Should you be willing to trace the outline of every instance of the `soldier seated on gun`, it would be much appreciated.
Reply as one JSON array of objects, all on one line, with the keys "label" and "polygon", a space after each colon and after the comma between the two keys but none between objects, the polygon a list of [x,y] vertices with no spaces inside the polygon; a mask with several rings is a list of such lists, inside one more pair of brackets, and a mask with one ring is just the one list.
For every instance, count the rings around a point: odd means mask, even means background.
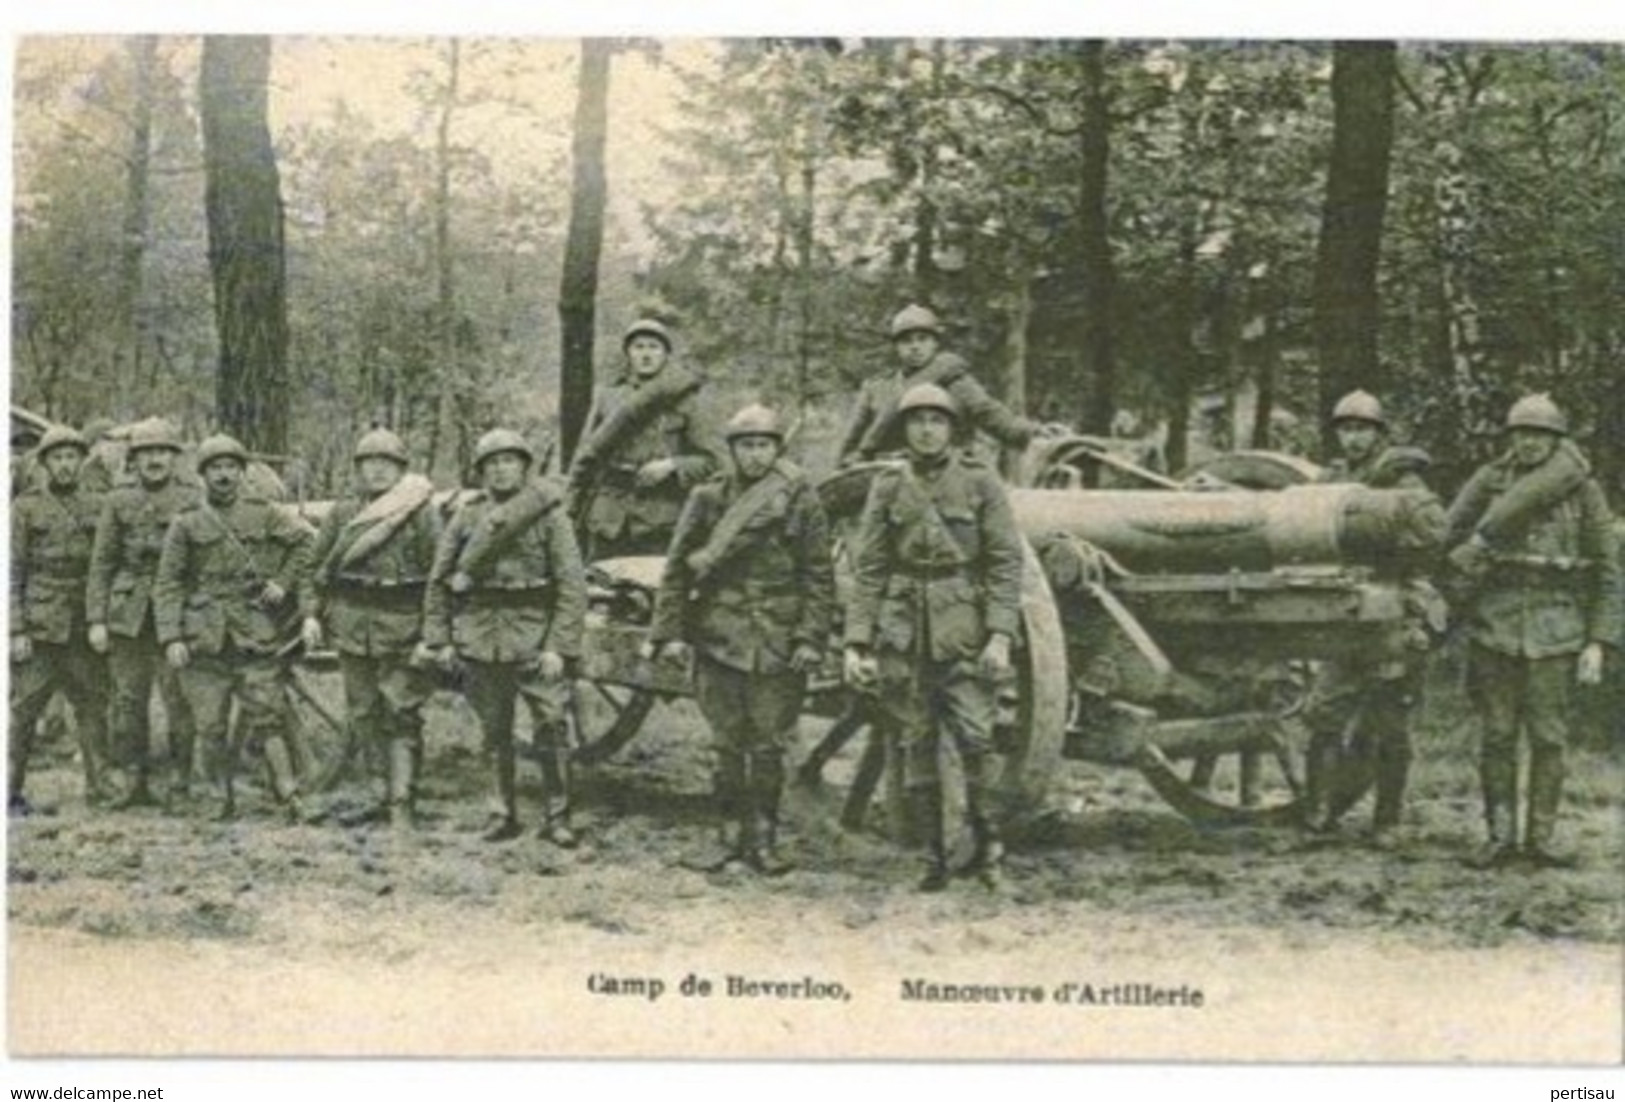
[{"label": "soldier seated on gun", "polygon": [[102,494],[83,491],[79,475],[88,450],[84,437],[70,427],[58,426],[47,431],[34,452],[44,475],[12,501],[10,596],[10,657],[12,665],[8,802],[9,814],[24,815],[31,809],[22,792],[37,727],[53,697],[60,691],[72,706],[78,732],[87,802],[103,803],[113,795],[106,779],[106,664],[88,643],[85,596],[95,526],[102,507]]},{"label": "soldier seated on gun", "polygon": [[[1448,511],[1449,558],[1466,582],[1464,609],[1470,640],[1468,679],[1481,730],[1480,774],[1488,841],[1467,862],[1477,869],[1499,869],[1523,861],[1538,867],[1570,867],[1578,862],[1574,854],[1553,848],[1564,780],[1573,686],[1601,683],[1605,643],[1612,642],[1622,613],[1621,570],[1606,501],[1585,457],[1569,438],[1567,416],[1547,395],[1537,393],[1518,400],[1508,412],[1509,451],[1476,471]],[[1527,737],[1529,766],[1525,801],[1519,801],[1519,741]],[[1518,844],[1519,802],[1526,804],[1523,845]]]},{"label": "soldier seated on gun", "polygon": [[[264,754],[273,793],[292,823],[308,819],[285,724],[283,646],[294,598],[305,572],[313,532],[301,519],[242,487],[249,454],[235,438],[219,434],[201,442],[196,456],[204,484],[204,496],[175,517],[167,533],[158,565],[153,598],[157,637],[169,664],[178,671],[209,756],[218,803],[215,817],[227,821],[237,814],[235,779],[245,748],[250,759]],[[237,704],[237,729],[230,732],[232,702]]]},{"label": "soldier seated on gun", "polygon": [[828,525],[815,488],[803,473],[783,458],[784,432],[775,413],[762,405],[741,409],[724,429],[734,469],[696,488],[688,499],[669,550],[646,656],[676,655],[684,644],[693,649],[696,699],[714,734],[714,801],[721,821],[722,850],[687,863],[704,871],[717,871],[735,860],[769,876],[790,870],[776,848],[786,752],[792,746],[808,674],[818,666],[831,629],[834,583]]},{"label": "soldier seated on gun", "polygon": [[160,694],[167,724],[171,776],[168,795],[172,810],[189,799],[195,739],[194,720],[176,671],[166,663],[156,633],[152,593],[165,536],[176,515],[195,506],[201,491],[177,479],[176,463],[183,449],[178,434],[167,422],[156,418],[135,424],[129,433],[127,460],[135,475],[134,483],[118,486],[108,496],[95,533],[87,595],[90,646],[107,657],[113,691],[111,724],[116,752],[130,779],[122,804],[143,805],[155,802],[149,785],[152,768],[149,708],[155,684]]},{"label": "soldier seated on gun", "polygon": [[484,488],[460,506],[440,540],[425,596],[424,641],[445,663],[458,662],[466,673],[465,690],[493,759],[498,810],[484,838],[489,841],[509,841],[522,833],[517,804],[517,764],[514,727],[517,698],[522,697],[529,708],[543,772],[544,818],[538,835],[565,849],[578,844],[570,823],[571,799],[569,748],[565,720],[569,667],[580,657],[586,607],[585,572],[576,540],[562,505],[562,489],[550,481],[529,480],[534,453],[521,435],[510,430],[493,429],[478,440],[473,461]]},{"label": "soldier seated on gun", "polygon": [[943,891],[949,878],[942,757],[945,737],[959,756],[965,785],[964,801],[974,841],[974,853],[962,872],[996,888],[1003,851],[996,825],[993,748],[997,685],[1012,674],[1011,648],[1020,626],[1022,544],[1005,490],[995,472],[976,460],[959,456],[951,446],[958,409],[948,392],[929,384],[911,388],[898,402],[908,449],[905,462],[878,474],[869,492],[853,549],[853,583],[845,623],[845,668],[850,683],[873,692],[894,741],[888,761],[900,770],[909,812],[930,853],[920,891]]},{"label": "soldier seated on gun", "polygon": [[314,651],[330,640],[338,654],[344,683],[348,723],[384,768],[383,800],[366,817],[387,818],[393,827],[412,827],[417,765],[422,756],[422,708],[432,690],[428,649],[420,647],[425,588],[442,529],[429,479],[408,472],[409,456],[403,440],[381,427],[362,435],[353,452],[359,492],[335,503],[322,522],[312,557],[314,565],[302,595],[304,645]]}]

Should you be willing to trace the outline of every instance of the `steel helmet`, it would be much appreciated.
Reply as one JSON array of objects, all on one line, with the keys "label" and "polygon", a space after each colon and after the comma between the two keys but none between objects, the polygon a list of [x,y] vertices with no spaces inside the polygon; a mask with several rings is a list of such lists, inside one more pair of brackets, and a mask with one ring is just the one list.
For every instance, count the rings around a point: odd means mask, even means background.
[{"label": "steel helmet", "polygon": [[507,452],[514,452],[523,456],[527,464],[534,462],[534,452],[524,438],[517,432],[507,429],[497,428],[486,432],[477,442],[473,459],[476,469],[482,466],[486,460],[495,455]]},{"label": "steel helmet", "polygon": [[1533,428],[1566,435],[1569,429],[1567,417],[1547,393],[1536,393],[1521,398],[1510,408],[1506,421],[1506,428]]},{"label": "steel helmet", "polygon": [[674,346],[674,339],[668,328],[656,319],[645,318],[632,322],[623,335],[622,343],[623,351],[636,336],[651,336],[661,341],[669,354]]},{"label": "steel helmet", "polygon": [[901,396],[897,407],[899,415],[904,415],[916,409],[935,409],[957,419],[958,415],[957,405],[951,395],[944,389],[934,384],[924,383],[911,387]]},{"label": "steel helmet", "polygon": [[734,414],[724,427],[724,436],[730,442],[738,438],[753,436],[773,437],[783,443],[784,433],[779,418],[773,410],[760,403],[754,403],[744,407]]},{"label": "steel helmet", "polygon": [[130,428],[127,444],[127,450],[130,455],[145,449],[162,449],[179,453],[183,448],[178,434],[168,421],[156,416],[137,423]]},{"label": "steel helmet", "polygon": [[248,464],[248,456],[246,451],[236,439],[226,434],[215,434],[202,441],[197,449],[196,464],[200,471],[206,468],[212,461],[222,458],[232,458],[246,468]]},{"label": "steel helmet", "polygon": [[1386,428],[1387,424],[1380,400],[1365,390],[1355,390],[1343,396],[1336,404],[1331,415],[1331,420],[1334,425],[1344,421],[1362,421]]},{"label": "steel helmet", "polygon": [[66,425],[57,425],[52,427],[43,435],[36,448],[36,454],[42,459],[51,451],[61,447],[75,447],[83,454],[88,454],[89,446],[85,438],[78,430]]},{"label": "steel helmet", "polygon": [[928,308],[915,304],[906,307],[896,314],[890,323],[890,338],[896,340],[909,333],[924,331],[939,337],[942,335],[942,325],[936,314]]},{"label": "steel helmet", "polygon": [[382,428],[376,428],[364,434],[358,441],[354,449],[353,460],[357,462],[366,458],[386,458],[405,466],[409,464],[409,454],[402,440],[392,431]]}]

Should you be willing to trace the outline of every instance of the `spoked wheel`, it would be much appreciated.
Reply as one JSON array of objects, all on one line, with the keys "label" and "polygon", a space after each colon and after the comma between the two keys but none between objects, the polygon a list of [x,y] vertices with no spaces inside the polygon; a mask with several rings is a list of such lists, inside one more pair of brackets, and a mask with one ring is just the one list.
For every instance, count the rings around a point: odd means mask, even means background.
[{"label": "spoked wheel", "polygon": [[285,719],[289,743],[302,790],[309,792],[327,792],[344,780],[361,778],[366,772],[366,749],[344,719],[343,690],[336,667],[320,659],[288,663],[284,689]]},{"label": "spoked wheel", "polygon": [[573,761],[583,765],[595,765],[610,759],[636,737],[656,701],[658,695],[650,690],[590,681],[578,681],[575,686],[576,700],[570,714],[574,726]]}]

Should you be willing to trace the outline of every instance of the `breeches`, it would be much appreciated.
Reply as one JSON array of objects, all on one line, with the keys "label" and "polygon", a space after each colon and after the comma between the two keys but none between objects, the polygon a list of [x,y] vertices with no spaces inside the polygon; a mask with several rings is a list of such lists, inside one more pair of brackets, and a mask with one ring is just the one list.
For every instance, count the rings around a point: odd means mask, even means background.
[{"label": "breeches", "polygon": [[942,736],[947,735],[962,760],[983,759],[992,752],[996,709],[996,688],[973,660],[921,663],[910,657],[883,652],[880,657],[880,688],[876,703],[894,734],[905,788],[941,783]]},{"label": "breeches", "polygon": [[713,731],[719,755],[782,754],[793,741],[806,684],[804,673],[747,673],[700,654],[695,658],[695,684],[697,704]]}]

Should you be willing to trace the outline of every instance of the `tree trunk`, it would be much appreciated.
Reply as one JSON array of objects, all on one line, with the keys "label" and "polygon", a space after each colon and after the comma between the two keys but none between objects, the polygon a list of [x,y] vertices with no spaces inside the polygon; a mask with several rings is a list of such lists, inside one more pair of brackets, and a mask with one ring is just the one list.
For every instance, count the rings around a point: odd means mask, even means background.
[{"label": "tree trunk", "polygon": [[798,213],[797,238],[799,317],[797,345],[795,398],[799,412],[805,410],[810,388],[814,294],[813,270],[815,237],[817,162],[813,149],[807,148],[802,151],[800,170],[800,201]]},{"label": "tree trunk", "polygon": [[573,173],[570,215],[558,309],[561,326],[560,431],[561,461],[567,466],[580,440],[591,405],[594,377],[594,338],[597,289],[606,197],[605,151],[608,120],[607,100],[613,42],[607,38],[583,38],[572,144]]},{"label": "tree trunk", "polygon": [[1108,434],[1114,412],[1115,374],[1111,319],[1115,286],[1115,272],[1110,249],[1107,201],[1111,122],[1105,71],[1104,42],[1096,39],[1080,42],[1077,47],[1081,70],[1082,115],[1080,130],[1081,169],[1079,187],[1079,259],[1083,289],[1080,328],[1080,386],[1067,388],[1086,395],[1084,406],[1075,421],[1084,432]]},{"label": "tree trunk", "polygon": [[149,191],[153,102],[153,72],[156,62],[158,40],[154,35],[133,38],[127,45],[134,71],[134,93],[129,144],[126,155],[126,183],[121,235],[117,293],[118,322],[116,359],[120,366],[113,379],[113,390],[119,404],[116,412],[121,421],[136,411],[128,405],[132,397],[141,392],[141,370],[143,339],[140,317],[145,249],[150,213]]},{"label": "tree trunk", "polygon": [[439,481],[459,479],[461,472],[457,457],[457,426],[458,392],[463,383],[457,352],[455,276],[450,227],[451,202],[450,185],[451,130],[459,92],[460,64],[460,45],[457,39],[448,40],[446,80],[436,134],[436,162],[434,256],[436,276],[435,341],[438,352],[437,372],[440,380],[433,433],[431,437],[429,471]]},{"label": "tree trunk", "polygon": [[287,334],[283,213],[267,111],[271,40],[264,36],[207,36],[203,43],[200,83],[208,247],[220,357],[216,389],[216,414],[220,428],[238,437],[250,450],[277,455],[287,454],[291,386],[287,372]]},{"label": "tree trunk", "polygon": [[1332,87],[1334,122],[1331,154],[1318,248],[1314,297],[1316,336],[1321,368],[1319,383],[1322,425],[1328,425],[1330,410],[1339,396],[1355,388],[1386,390],[1378,355],[1379,307],[1377,273],[1387,195],[1393,132],[1393,92],[1396,68],[1396,47],[1392,41],[1338,42],[1334,48]]}]

